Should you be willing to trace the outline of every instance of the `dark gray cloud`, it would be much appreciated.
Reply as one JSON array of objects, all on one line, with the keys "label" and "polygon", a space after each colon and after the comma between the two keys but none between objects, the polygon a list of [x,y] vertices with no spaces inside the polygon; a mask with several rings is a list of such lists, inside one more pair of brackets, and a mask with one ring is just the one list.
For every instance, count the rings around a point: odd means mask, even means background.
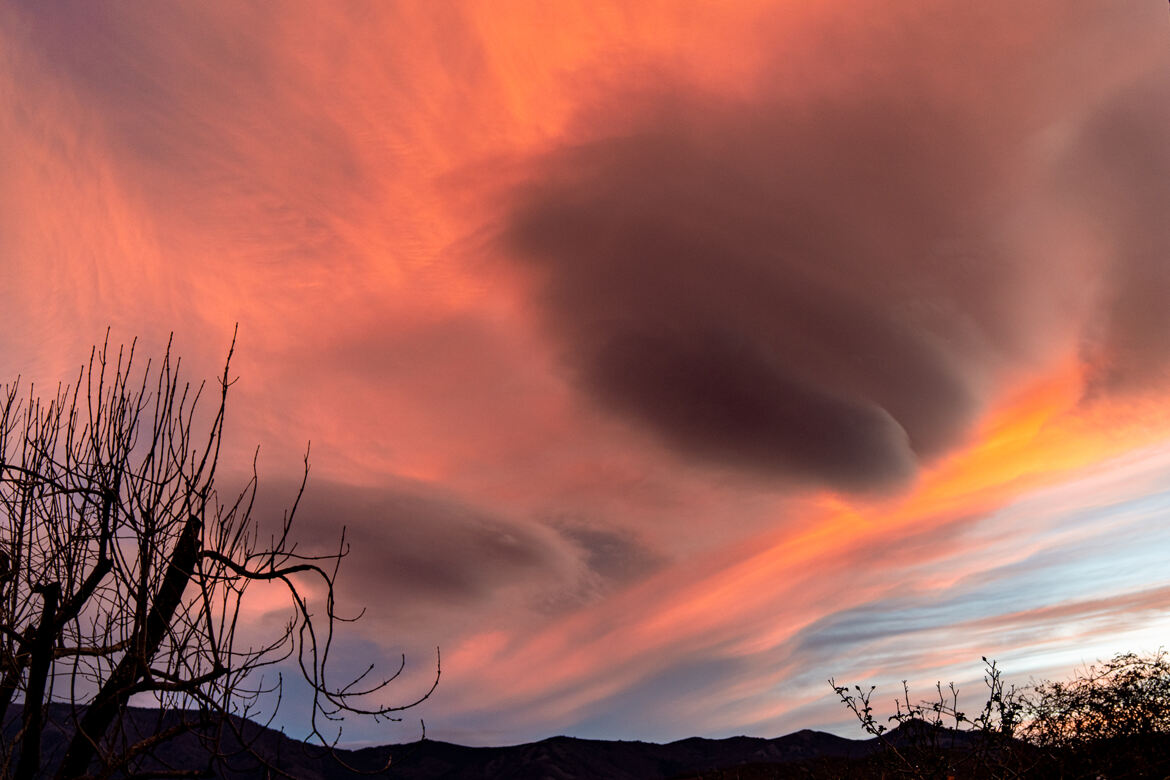
[{"label": "dark gray cloud", "polygon": [[901,100],[876,96],[845,104],[832,102],[731,109],[700,103],[675,103],[638,132],[555,154],[540,172],[542,179],[519,197],[506,236],[507,251],[528,260],[543,284],[539,310],[564,342],[564,353],[586,390],[607,406],[644,424],[675,448],[720,462],[809,477],[849,489],[883,485],[909,477],[919,458],[937,455],[958,440],[978,407],[978,377],[1013,340],[997,289],[1013,282],[1013,268],[993,239],[987,177],[1001,166],[955,114],[941,107],[910,111]]},{"label": "dark gray cloud", "polygon": [[441,602],[450,607],[473,605],[510,584],[559,581],[564,556],[554,537],[498,517],[422,487],[359,488],[310,479],[296,517],[297,538],[308,540],[316,553],[330,550],[346,526],[351,551],[343,567],[342,586],[363,596],[360,603],[371,604],[377,613],[389,606],[427,605]]},{"label": "dark gray cloud", "polygon": [[[856,490],[900,484],[921,465],[959,443],[1006,373],[1054,346],[1052,320],[1071,317],[1066,289],[1089,283],[1058,249],[1037,257],[1018,240],[1020,212],[1064,208],[1067,225],[1095,219],[1110,253],[1108,315],[1087,333],[1098,383],[1117,385],[1161,370],[1170,357],[1166,214],[1165,110],[1147,111],[1150,100],[1168,98],[1165,79],[1118,108],[1102,103],[1102,118],[1056,167],[1069,173],[1060,185],[1037,177],[1037,141],[1047,125],[1076,121],[1064,81],[1081,66],[1062,60],[1036,63],[1035,45],[1001,36],[993,14],[938,11],[913,15],[889,30],[825,31],[825,43],[809,61],[836,69],[823,87],[763,89],[741,102],[718,100],[680,84],[615,97],[582,111],[589,140],[554,151],[535,164],[529,181],[517,189],[503,237],[503,252],[533,272],[540,292],[535,308],[558,341],[577,383],[596,402],[647,429],[676,451],[716,463]],[[781,59],[776,82],[800,69]],[[1095,217],[1081,213],[1097,199],[1108,201]],[[1086,25],[1091,4],[1080,3],[1076,23]],[[1065,186],[1092,197],[1063,198]],[[998,26],[1015,14],[1005,5]]]},{"label": "dark gray cloud", "polygon": [[553,524],[557,531],[574,545],[581,550],[585,564],[589,570],[611,585],[622,585],[641,579],[656,571],[666,562],[665,558],[645,546],[631,532],[594,526],[581,522],[564,521]]},{"label": "dark gray cloud", "polygon": [[[367,607],[373,618],[416,616],[437,609],[455,613],[489,609],[532,609],[544,616],[570,610],[657,571],[666,561],[630,532],[575,520],[523,523],[468,504],[432,486],[399,481],[379,487],[355,487],[311,478],[296,512],[293,538],[303,541],[300,551],[323,555],[335,552],[344,527],[349,551],[338,581],[346,603]],[[267,530],[280,514],[274,510],[281,496],[290,502],[296,487],[286,483],[265,486],[260,495]]]},{"label": "dark gray cloud", "polygon": [[1097,241],[1107,251],[1100,281],[1104,287],[1099,317],[1086,332],[1083,352],[1091,370],[1089,395],[1163,388],[1170,375],[1170,219],[1170,151],[1165,140],[1170,136],[1170,81],[1164,73],[1123,90],[1092,115],[1071,147],[1061,185]]}]

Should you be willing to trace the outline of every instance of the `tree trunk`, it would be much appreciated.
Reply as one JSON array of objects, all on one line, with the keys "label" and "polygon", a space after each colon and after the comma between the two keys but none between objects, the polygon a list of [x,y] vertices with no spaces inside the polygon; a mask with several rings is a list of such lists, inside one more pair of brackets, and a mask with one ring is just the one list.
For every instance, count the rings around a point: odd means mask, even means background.
[{"label": "tree trunk", "polygon": [[135,636],[130,648],[87,708],[71,740],[56,776],[57,780],[71,780],[85,774],[97,754],[98,748],[117,715],[126,705],[135,685],[142,677],[166,635],[184,592],[191,579],[198,556],[203,523],[202,517],[191,513],[174,549],[158,593],[143,625],[136,628]]},{"label": "tree trunk", "polygon": [[23,737],[21,741],[19,760],[13,780],[34,780],[40,768],[41,740],[43,729],[44,704],[46,681],[52,664],[55,636],[56,616],[61,590],[60,584],[56,582],[37,586],[32,590],[41,594],[43,601],[41,618],[30,651],[31,659],[23,713]]}]

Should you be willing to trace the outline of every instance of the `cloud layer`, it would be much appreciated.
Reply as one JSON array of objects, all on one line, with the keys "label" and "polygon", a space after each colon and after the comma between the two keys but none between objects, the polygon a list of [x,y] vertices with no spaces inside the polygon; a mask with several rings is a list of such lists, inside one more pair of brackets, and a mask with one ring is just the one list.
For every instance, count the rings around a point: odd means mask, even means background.
[{"label": "cloud layer", "polygon": [[[1095,386],[1126,387],[1164,378],[1168,240],[1158,218],[1167,204],[1163,132],[1165,77],[1102,101],[1043,170],[1034,158],[1045,123],[1064,122],[1073,103],[1014,105],[1015,81],[1044,79],[1029,62],[1033,47],[1003,45],[992,27],[1012,21],[1012,14],[971,19],[958,12],[910,19],[908,29],[828,33],[817,54],[849,82],[808,83],[795,93],[767,84],[749,98],[729,101],[665,83],[655,92],[613,96],[578,120],[600,137],[543,156],[518,196],[503,237],[504,251],[523,259],[539,279],[539,307],[583,389],[604,405],[657,433],[668,445],[710,460],[847,489],[902,483],[919,467],[959,444],[1006,374],[1051,349],[1054,324],[1078,332]],[[1086,220],[1104,251],[1084,264],[1058,244],[1041,253],[1017,242],[1019,213],[1045,212],[1062,222]],[[1069,281],[1088,288],[1104,276],[1100,312],[1071,311]],[[965,56],[936,49],[940,30]]]},{"label": "cloud layer", "polygon": [[[830,726],[851,734],[823,679],[945,679],[987,652],[1039,674],[1148,639],[1166,628],[1164,536],[1170,309],[1170,80],[1163,8],[1098,0],[969,3],[897,2],[672,4],[507,0],[496,2],[325,4],[125,7],[0,5],[0,299],[8,316],[0,338],[0,369],[48,387],[69,376],[106,329],[152,353],[172,331],[189,377],[216,376],[234,324],[241,323],[222,473],[246,472],[259,441],[263,507],[278,507],[299,475],[307,440],[314,469],[297,524],[306,549],[331,549],[344,525],[352,548],[340,579],[346,610],[369,609],[337,645],[346,665],[407,655],[424,691],[435,644],[444,647],[444,684],[421,712],[432,735],[487,744],[565,733],[658,739]],[[262,629],[282,617],[260,594],[252,607]],[[410,738],[354,724],[353,740]]]}]

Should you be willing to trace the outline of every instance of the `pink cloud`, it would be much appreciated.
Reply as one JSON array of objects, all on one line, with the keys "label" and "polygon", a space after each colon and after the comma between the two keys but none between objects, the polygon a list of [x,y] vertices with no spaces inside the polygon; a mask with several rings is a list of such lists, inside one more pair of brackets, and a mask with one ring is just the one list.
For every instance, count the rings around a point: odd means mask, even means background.
[{"label": "pink cloud", "polygon": [[[3,368],[43,383],[68,378],[106,328],[155,352],[172,330],[191,377],[214,376],[236,322],[240,323],[228,466],[246,465],[258,441],[269,505],[278,505],[310,439],[314,469],[303,528],[312,540],[331,540],[343,520],[356,546],[346,593],[372,604],[361,645],[388,657],[406,647],[424,680],[434,644],[451,649],[443,686],[425,714],[432,729],[479,741],[541,736],[549,729],[597,732],[615,709],[628,714],[629,736],[794,728],[829,717],[817,675],[945,667],[1000,630],[1072,622],[1060,645],[1156,619],[1161,582],[1115,582],[1080,545],[1124,524],[1129,542],[1110,552],[1138,567],[1143,525],[1110,516],[1116,502],[1158,494],[1156,479],[1106,480],[1095,493],[1039,493],[1032,522],[996,514],[1028,490],[1091,476],[1096,462],[1165,438],[1167,228],[1164,10],[1087,1],[952,7],[878,3],[623,7],[602,3],[427,4],[208,8],[9,7],[0,13],[0,231]],[[1114,589],[1091,600],[1057,577],[1064,560]],[[995,582],[1027,597],[973,612],[970,593],[1003,597]],[[924,635],[951,638],[930,655],[912,647]],[[1054,576],[1041,588],[1026,577],[1028,564]],[[1099,513],[1099,525],[1075,526],[1076,509]]]}]

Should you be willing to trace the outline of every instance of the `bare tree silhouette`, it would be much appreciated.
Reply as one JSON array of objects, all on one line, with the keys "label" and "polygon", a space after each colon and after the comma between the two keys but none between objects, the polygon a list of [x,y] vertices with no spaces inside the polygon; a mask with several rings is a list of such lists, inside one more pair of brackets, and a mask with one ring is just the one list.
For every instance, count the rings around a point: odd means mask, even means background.
[{"label": "bare tree silhouette", "polygon": [[[294,664],[312,691],[310,739],[332,747],[341,734],[333,721],[346,712],[385,718],[427,699],[439,679],[417,701],[387,706],[378,697],[403,669],[375,678],[372,668],[337,683],[329,677],[329,657],[339,616],[334,600],[334,582],[347,549],[344,530],[333,555],[303,556],[292,538],[295,513],[308,475],[308,455],[299,492],[279,527],[265,535],[252,514],[257,484],[255,457],[247,485],[224,501],[216,488],[234,337],[211,405],[201,404],[207,386],[184,383],[169,344],[160,362],[140,365],[133,346],[111,350],[108,335],[70,385],[62,385],[47,399],[21,392],[19,378],[0,394],[0,727],[0,777],[24,780],[54,772],[57,778],[133,776],[149,765],[151,776],[206,776],[214,767],[159,769],[160,747],[181,734],[196,734],[206,745],[209,765],[224,757],[218,746],[228,731],[237,747],[250,745],[241,727],[244,718],[274,715],[283,691],[276,664]],[[281,631],[253,646],[238,631],[245,594],[257,582],[276,584],[288,595],[289,616]],[[158,727],[147,734],[124,723],[128,702],[145,694],[159,709]],[[42,757],[42,740],[52,727],[64,732],[63,755]],[[51,724],[50,703],[67,703],[66,723]]]}]

